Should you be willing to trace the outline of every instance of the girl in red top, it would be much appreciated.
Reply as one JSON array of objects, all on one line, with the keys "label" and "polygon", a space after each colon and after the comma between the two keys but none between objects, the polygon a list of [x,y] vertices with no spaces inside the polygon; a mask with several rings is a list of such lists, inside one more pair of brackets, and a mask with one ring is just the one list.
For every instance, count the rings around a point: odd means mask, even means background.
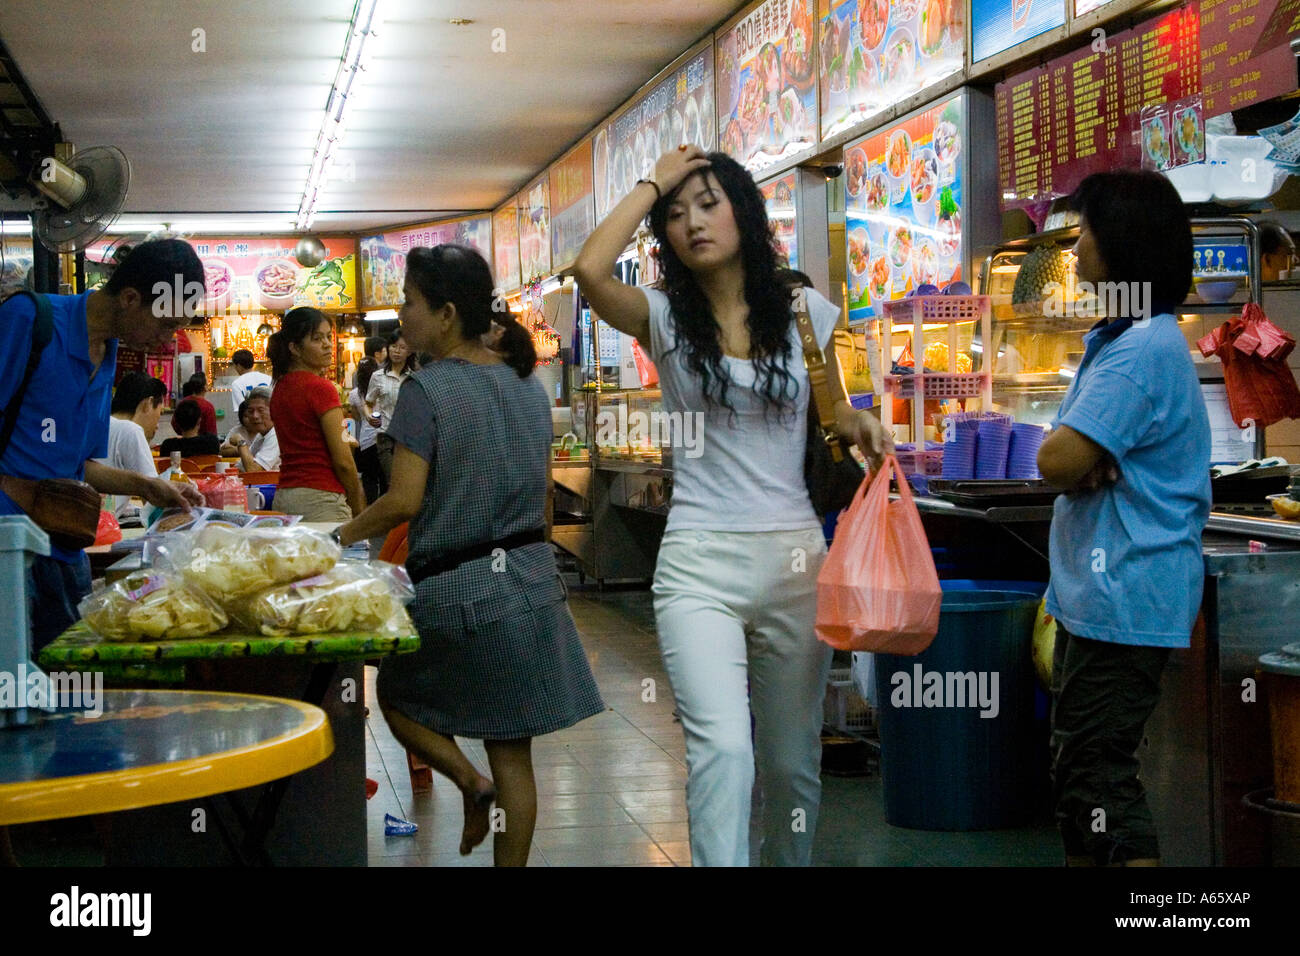
[{"label": "girl in red top", "polygon": [[276,510],[299,515],[307,522],[344,522],[361,513],[367,505],[354,461],[343,435],[344,416],[336,388],[324,375],[332,361],[331,321],[320,310],[301,306],[286,313],[280,330],[269,338],[267,351],[272,364],[273,384],[270,413],[280,440],[281,475],[275,498]]}]

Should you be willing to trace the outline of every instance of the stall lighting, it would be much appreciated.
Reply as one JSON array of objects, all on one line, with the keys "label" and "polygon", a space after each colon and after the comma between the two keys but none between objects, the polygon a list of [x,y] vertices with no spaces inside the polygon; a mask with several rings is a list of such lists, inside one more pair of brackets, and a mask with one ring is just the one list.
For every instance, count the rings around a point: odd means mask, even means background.
[{"label": "stall lighting", "polygon": [[1077,370],[1067,366],[1063,366],[1058,370],[1058,374],[1062,377],[1073,379],[1076,375]]},{"label": "stall lighting", "polygon": [[30,237],[33,229],[31,221],[24,219],[22,220],[0,220],[0,235],[20,235]]},{"label": "stall lighting", "polygon": [[544,281],[541,285],[538,293],[543,296],[560,289],[563,284],[561,279],[557,277],[553,277]]},{"label": "stall lighting", "polygon": [[327,100],[296,222],[297,229],[305,230],[311,227],[342,138],[349,106],[354,100],[361,82],[360,77],[373,54],[373,38],[382,20],[379,0],[356,0],[343,55]]},{"label": "stall lighting", "polygon": [[364,317],[367,322],[391,321],[399,319],[399,314],[397,310],[379,310],[366,313]]}]

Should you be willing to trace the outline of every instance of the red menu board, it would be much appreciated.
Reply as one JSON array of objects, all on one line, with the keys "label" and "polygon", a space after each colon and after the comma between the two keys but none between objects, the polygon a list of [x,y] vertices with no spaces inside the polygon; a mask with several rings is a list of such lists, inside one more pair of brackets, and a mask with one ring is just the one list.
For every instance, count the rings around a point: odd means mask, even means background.
[{"label": "red menu board", "polygon": [[1293,90],[1296,84],[1294,57],[1287,42],[1288,37],[1300,31],[1300,0],[1200,0],[1200,10],[1202,92],[1205,116],[1210,117],[1266,100]]},{"label": "red menu board", "polygon": [[1001,197],[1004,208],[1028,206],[1068,194],[1089,174],[1123,165],[1138,166],[1142,153],[1134,135],[1140,129],[1139,112],[1146,106],[1171,102],[1200,92],[1200,38],[1197,7],[1185,7],[1131,30],[1106,37],[1104,50],[1091,46],[1015,76],[995,87]]},{"label": "red menu board", "polygon": [[551,218],[552,267],[556,272],[572,264],[594,227],[593,166],[592,141],[589,137],[568,155],[555,163],[549,171]]},{"label": "red menu board", "polygon": [[494,212],[492,220],[494,279],[499,291],[506,293],[513,292],[521,287],[520,268],[518,197],[512,197],[506,204]]}]

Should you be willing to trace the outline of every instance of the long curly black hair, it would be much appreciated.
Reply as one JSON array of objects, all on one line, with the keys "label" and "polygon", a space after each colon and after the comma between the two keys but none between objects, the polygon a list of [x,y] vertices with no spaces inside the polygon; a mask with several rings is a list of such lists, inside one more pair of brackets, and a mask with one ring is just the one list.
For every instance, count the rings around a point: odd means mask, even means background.
[{"label": "long curly black hair", "polygon": [[724,153],[708,153],[709,165],[655,202],[649,214],[650,226],[658,242],[662,271],[662,288],[669,298],[679,348],[683,350],[686,367],[700,378],[707,405],[720,405],[734,415],[735,409],[727,396],[732,383],[723,356],[719,329],[709,301],[693,274],[673,250],[667,235],[668,208],[688,182],[711,171],[731,204],[739,234],[744,276],[744,296],[749,309],[747,323],[750,339],[750,356],[756,371],[754,390],[764,402],[765,413],[775,410],[782,414],[792,411],[798,384],[786,369],[793,350],[789,332],[793,320],[790,278],[781,266],[778,246],[769,225],[763,198],[749,171]]}]

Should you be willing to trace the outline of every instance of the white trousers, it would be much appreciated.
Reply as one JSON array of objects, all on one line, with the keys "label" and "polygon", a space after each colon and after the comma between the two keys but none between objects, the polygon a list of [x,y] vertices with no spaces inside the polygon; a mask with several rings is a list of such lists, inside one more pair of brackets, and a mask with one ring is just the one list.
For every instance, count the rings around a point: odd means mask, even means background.
[{"label": "white trousers", "polygon": [[693,866],[748,866],[751,803],[756,761],[763,800],[763,840],[759,857],[763,865],[809,866],[821,795],[820,770],[823,703],[833,651],[815,638],[816,577],[827,552],[821,529],[787,532],[671,531],[663,537],[652,588],[659,643],[685,733],[688,771],[687,800]]}]

